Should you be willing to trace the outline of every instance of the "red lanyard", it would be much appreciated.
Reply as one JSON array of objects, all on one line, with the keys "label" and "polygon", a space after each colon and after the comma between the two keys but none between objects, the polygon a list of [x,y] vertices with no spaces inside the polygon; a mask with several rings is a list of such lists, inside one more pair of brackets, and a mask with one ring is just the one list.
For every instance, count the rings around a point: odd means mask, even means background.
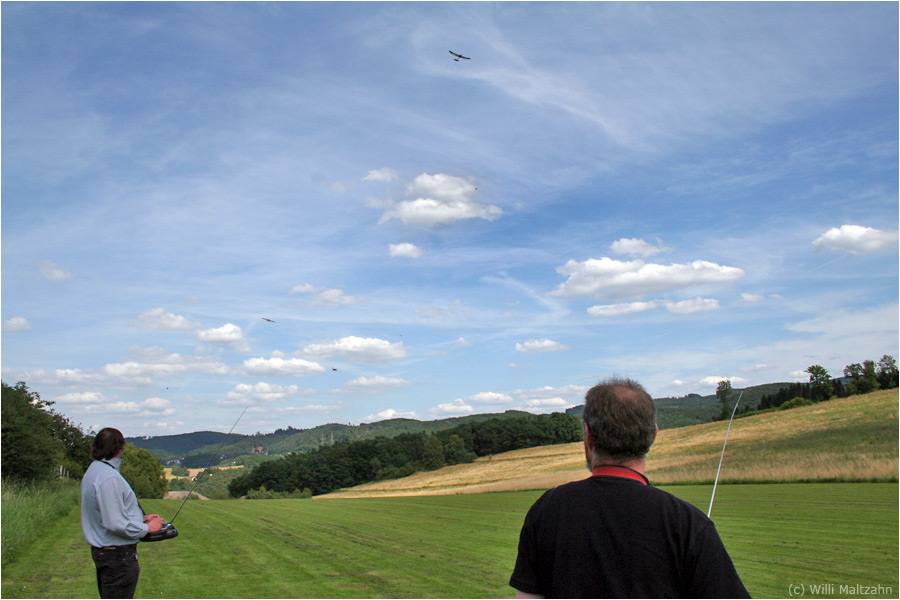
[{"label": "red lanyard", "polygon": [[610,476],[631,479],[646,485],[650,483],[644,475],[634,470],[627,467],[615,465],[601,465],[593,470],[593,476]]}]

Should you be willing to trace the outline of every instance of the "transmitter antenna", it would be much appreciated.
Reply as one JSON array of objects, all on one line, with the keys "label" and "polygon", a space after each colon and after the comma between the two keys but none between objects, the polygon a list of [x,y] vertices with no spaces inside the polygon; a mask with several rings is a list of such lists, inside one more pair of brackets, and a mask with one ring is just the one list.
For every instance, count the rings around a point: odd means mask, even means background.
[{"label": "transmitter antenna", "polygon": [[744,391],[742,389],[733,409],[731,417],[727,428],[719,463],[715,479],[709,507],[707,517],[710,516],[716,490],[717,483],[721,469],[729,432],[736,412],[737,407]]},{"label": "transmitter antenna", "polygon": [[211,463],[214,457],[218,456],[218,454],[228,437],[233,431],[247,409],[246,407],[229,431],[223,439],[219,446],[210,458],[203,470],[195,477],[194,482],[188,493],[184,498],[181,504],[172,519],[170,523],[174,522],[185,503],[190,496],[202,476]]}]

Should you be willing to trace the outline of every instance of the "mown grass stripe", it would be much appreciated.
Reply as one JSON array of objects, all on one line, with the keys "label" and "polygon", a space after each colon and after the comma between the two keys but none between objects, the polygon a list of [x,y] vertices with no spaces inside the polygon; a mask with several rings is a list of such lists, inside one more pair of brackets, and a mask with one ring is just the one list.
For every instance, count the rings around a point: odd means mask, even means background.
[{"label": "mown grass stripe", "polygon": [[[191,501],[178,517],[179,538],[139,547],[142,572],[137,598],[312,598],[509,597],[507,581],[514,563],[519,529],[525,513],[540,492],[515,492],[494,494],[343,500]],[[750,592],[757,597],[786,597],[791,584],[834,584],[835,596],[855,596],[840,592],[840,585],[883,585],[898,593],[898,484],[776,484],[772,485],[720,485],[712,517]],[[17,561],[3,567],[2,597],[69,598],[96,597],[92,562],[81,535],[78,510],[73,510],[33,543]],[[712,486],[674,486],[664,488],[706,510]],[[146,501],[145,509],[171,517],[178,501]]]}]

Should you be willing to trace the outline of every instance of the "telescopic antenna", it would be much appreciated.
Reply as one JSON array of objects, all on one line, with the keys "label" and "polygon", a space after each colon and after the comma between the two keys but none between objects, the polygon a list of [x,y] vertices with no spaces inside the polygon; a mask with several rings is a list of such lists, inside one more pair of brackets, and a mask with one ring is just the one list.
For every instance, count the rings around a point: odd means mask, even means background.
[{"label": "telescopic antenna", "polygon": [[742,389],[735,404],[726,432],[726,434],[715,479],[709,509],[707,514],[708,518],[710,516],[716,490],[717,483],[721,469],[728,437],[731,425],[736,412],[737,407],[744,391]]},{"label": "telescopic antenna", "polygon": [[172,524],[187,500],[192,494],[194,489],[202,476],[211,463],[214,457],[217,456],[228,437],[232,432],[248,408],[246,406],[244,410],[226,435],[217,449],[212,455],[203,470],[195,477],[194,482],[188,493],[184,498],[181,504],[170,522]]}]

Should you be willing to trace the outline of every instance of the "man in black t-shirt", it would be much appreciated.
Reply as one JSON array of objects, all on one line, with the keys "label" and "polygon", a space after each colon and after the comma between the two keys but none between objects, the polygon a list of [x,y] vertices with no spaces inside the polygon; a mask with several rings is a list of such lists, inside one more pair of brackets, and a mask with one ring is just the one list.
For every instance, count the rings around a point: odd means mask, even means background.
[{"label": "man in black t-shirt", "polygon": [[632,381],[615,379],[598,384],[587,393],[583,414],[586,456],[592,477],[547,491],[528,511],[520,536],[518,556],[510,582],[519,598],[542,597],[584,598],[637,597],[749,598],[713,523],[696,507],[650,485],[644,474],[645,456],[657,435],[655,404],[642,386]]}]

